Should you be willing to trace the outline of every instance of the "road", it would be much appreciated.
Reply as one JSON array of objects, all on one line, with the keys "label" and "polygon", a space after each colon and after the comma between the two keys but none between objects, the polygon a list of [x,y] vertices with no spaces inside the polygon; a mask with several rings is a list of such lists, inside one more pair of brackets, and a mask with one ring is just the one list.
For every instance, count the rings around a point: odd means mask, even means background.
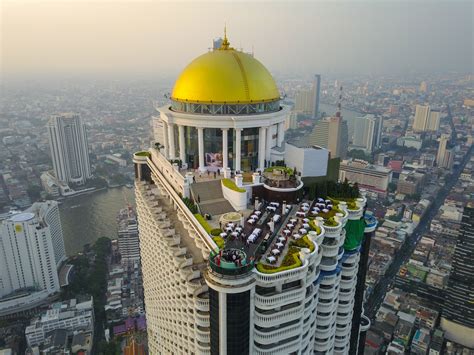
[{"label": "road", "polygon": [[371,319],[375,319],[375,315],[383,300],[387,291],[399,269],[401,265],[407,261],[413,252],[420,238],[429,228],[431,221],[438,211],[440,207],[451,190],[458,180],[461,173],[472,155],[473,147],[471,147],[458,169],[453,169],[452,175],[446,179],[446,183],[435,198],[411,236],[409,236],[390,266],[388,270],[375,287],[364,306],[366,315]]}]

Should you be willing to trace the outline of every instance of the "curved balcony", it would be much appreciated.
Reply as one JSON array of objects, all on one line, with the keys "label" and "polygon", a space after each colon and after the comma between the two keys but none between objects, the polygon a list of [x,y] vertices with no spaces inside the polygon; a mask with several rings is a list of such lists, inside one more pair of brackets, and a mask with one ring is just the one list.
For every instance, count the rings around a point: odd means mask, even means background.
[{"label": "curved balcony", "polygon": [[367,316],[363,314],[361,318],[360,327],[360,332],[362,332],[366,331],[370,328],[371,324],[371,322],[369,318]]},{"label": "curved balcony", "polygon": [[293,336],[297,336],[301,331],[301,325],[302,324],[298,323],[292,326],[281,329],[277,329],[273,331],[267,332],[260,331],[255,328],[254,335],[254,341],[255,341],[261,344],[272,344],[277,342],[284,338],[288,338]]},{"label": "curved balcony", "polygon": [[341,235],[342,227],[342,223],[338,222],[337,221],[338,225],[336,226],[328,226],[327,224],[323,224],[325,231],[325,237],[334,238],[336,238],[340,236]]},{"label": "curved balcony", "polygon": [[334,322],[333,317],[331,314],[327,316],[321,316],[317,314],[316,315],[316,323],[319,325],[323,326],[330,325]]},{"label": "curved balcony", "polygon": [[197,341],[196,343],[196,347],[198,351],[198,354],[210,354],[210,343],[205,343]]},{"label": "curved balcony", "polygon": [[209,311],[209,299],[205,299],[196,297],[195,299],[194,297],[194,306],[197,310],[204,311]]},{"label": "curved balcony", "polygon": [[320,264],[320,269],[323,271],[330,271],[335,270],[338,264],[338,262],[337,258],[325,258],[323,257]]},{"label": "curved balcony", "polygon": [[337,312],[340,313],[347,313],[347,314],[342,316],[337,314],[336,316],[336,320],[337,324],[341,324],[341,325],[350,323],[352,319],[353,314],[352,310],[353,304],[348,304],[349,308],[346,308],[342,310],[338,306]]},{"label": "curved balcony", "polygon": [[209,314],[205,315],[206,314],[200,314],[196,312],[194,317],[195,319],[196,325],[200,326],[201,327],[209,328],[210,326],[209,318]]},{"label": "curved balcony", "polygon": [[255,345],[255,354],[260,355],[286,354],[292,353],[298,351],[300,347],[300,340],[299,338],[295,340],[285,344],[279,345],[281,346],[272,347],[267,349],[263,349],[256,344]]},{"label": "curved balcony", "polygon": [[300,306],[286,310],[281,311],[269,314],[262,314],[258,312],[255,312],[255,325],[262,327],[269,327],[276,326],[284,322],[288,322],[297,319],[301,317],[303,313],[303,309],[304,305],[300,305]]},{"label": "curved balcony", "polygon": [[269,274],[259,272],[255,267],[254,270],[256,277],[257,284],[263,284],[263,285],[276,283],[276,282],[280,283],[285,282],[296,280],[302,278],[306,276],[308,263],[307,259],[302,266],[297,268]]},{"label": "curved balcony", "polygon": [[319,299],[333,299],[336,295],[336,293],[334,287],[327,289],[320,286],[318,294],[319,294]]},{"label": "curved balcony", "polygon": [[349,334],[351,330],[351,325],[352,324],[348,323],[342,326],[336,326],[335,334],[338,336],[345,336]]},{"label": "curved balcony", "polygon": [[314,350],[320,352],[326,353],[331,348],[332,344],[332,343],[331,339],[320,340],[316,338],[314,342]]},{"label": "curved balcony", "polygon": [[337,242],[335,243],[327,244],[323,243],[322,245],[323,253],[323,257],[336,257],[338,254],[339,250],[339,246]]},{"label": "curved balcony", "polygon": [[255,306],[262,309],[271,309],[282,306],[288,304],[300,301],[304,299],[304,294],[303,289],[299,288],[289,291],[283,291],[283,292],[268,296],[265,296],[257,294],[255,296]]},{"label": "curved balcony", "polygon": [[196,340],[199,342],[206,343],[210,343],[210,330],[208,327],[206,330],[202,330],[198,328],[200,327],[196,327]]},{"label": "curved balcony", "polygon": [[340,287],[345,289],[348,288],[353,288],[355,283],[356,278],[355,275],[349,280],[345,280],[341,278],[340,283]]}]

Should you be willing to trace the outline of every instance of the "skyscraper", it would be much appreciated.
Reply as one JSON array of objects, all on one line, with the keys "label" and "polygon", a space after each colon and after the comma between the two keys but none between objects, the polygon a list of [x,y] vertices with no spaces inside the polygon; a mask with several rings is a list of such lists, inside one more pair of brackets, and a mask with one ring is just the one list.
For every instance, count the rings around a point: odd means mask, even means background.
[{"label": "skyscraper", "polygon": [[450,135],[444,134],[442,134],[439,140],[438,152],[437,153],[436,162],[438,167],[441,168],[451,169],[453,165],[454,159],[454,153],[452,149],[448,148],[449,141],[450,139]]},{"label": "skyscraper", "polygon": [[36,202],[24,212],[30,212],[35,214],[37,220],[41,221],[43,225],[49,226],[50,230],[54,253],[54,257],[57,267],[67,258],[66,254],[62,227],[61,223],[58,203],[55,201],[47,201],[43,202]]},{"label": "skyscraper", "polygon": [[[283,127],[290,109],[282,104],[273,78],[264,66],[250,55],[233,49],[225,36],[221,47],[196,58],[181,73],[172,91],[171,103],[159,108],[160,118],[165,124],[163,146],[134,154],[137,208],[150,353],[245,354],[328,354],[347,354],[349,350],[352,323],[360,249],[366,225],[363,216],[366,199],[362,196],[349,201],[329,200],[324,196],[300,202],[297,192],[305,185],[292,169],[267,165],[286,156]],[[208,181],[169,162],[176,157],[204,172],[219,168],[225,178]],[[198,213],[210,208],[211,204],[217,204],[210,220]],[[251,182],[244,180],[240,170],[251,174]],[[316,158],[310,164],[322,164]]]},{"label": "skyscraper", "polygon": [[340,117],[334,116],[335,117],[324,118],[316,122],[312,132],[307,138],[307,143],[310,145],[317,145],[328,149],[331,153],[331,158],[339,157],[343,158],[347,155],[348,141],[348,131],[347,122]]},{"label": "skyscraper", "polygon": [[464,209],[461,225],[452,262],[452,267],[447,286],[445,302],[442,313],[441,326],[445,332],[445,337],[470,348],[474,348],[474,303],[473,299],[474,291],[474,217],[474,203],[470,202]]},{"label": "skyscraper", "polygon": [[436,132],[439,130],[440,120],[440,110],[431,110],[430,106],[416,105],[415,115],[414,120],[413,127],[413,131],[418,132],[425,132],[429,131]]},{"label": "skyscraper", "polygon": [[438,110],[431,110],[430,112],[429,121],[426,130],[429,131],[436,132],[439,130],[440,122],[440,111]]},{"label": "skyscraper", "polygon": [[320,74],[316,74],[314,75],[313,88],[313,113],[312,111],[313,118],[317,118],[319,113],[320,93],[321,80],[321,76]]},{"label": "skyscraper", "polygon": [[48,123],[48,129],[51,153],[55,175],[58,180],[67,183],[84,184],[87,179],[91,177],[91,172],[86,130],[81,118],[78,114],[65,113],[64,114],[52,115]]},{"label": "skyscraper", "polygon": [[57,236],[52,236],[58,226],[48,225],[47,220],[54,220],[55,217],[28,212],[14,214],[0,225],[0,315],[4,315],[23,311],[37,306],[43,302],[52,294],[59,292],[60,288],[57,269],[56,256],[61,259],[59,253],[55,253],[54,240]]},{"label": "skyscraper", "polygon": [[118,246],[121,257],[122,264],[126,264],[133,263],[140,260],[140,252],[139,241],[138,226],[136,217],[134,211],[130,205],[129,207],[120,211],[119,215]]},{"label": "skyscraper", "polygon": [[370,154],[376,148],[380,147],[381,141],[382,123],[382,119],[371,114],[370,114],[360,118],[357,118],[356,123],[354,126],[354,133],[352,141],[352,149],[361,149]]},{"label": "skyscraper", "polygon": [[312,89],[304,89],[306,90],[301,90],[296,93],[295,100],[295,106],[294,110],[298,113],[300,113],[308,115],[313,115],[314,113],[314,90]]},{"label": "skyscraper", "polygon": [[426,131],[428,124],[430,113],[430,106],[416,105],[414,121],[413,126],[413,130],[416,131],[423,132],[421,131]]}]

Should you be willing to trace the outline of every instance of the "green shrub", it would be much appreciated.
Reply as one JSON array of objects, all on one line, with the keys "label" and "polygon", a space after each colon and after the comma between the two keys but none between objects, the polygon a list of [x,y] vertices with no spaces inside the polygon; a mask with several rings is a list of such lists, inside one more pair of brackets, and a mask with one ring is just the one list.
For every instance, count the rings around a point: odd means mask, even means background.
[{"label": "green shrub", "polygon": [[306,235],[301,238],[295,241],[291,242],[290,246],[295,246],[301,248],[307,248],[312,252],[314,251],[315,247],[313,242],[309,240],[308,235],[307,237]]},{"label": "green shrub", "polygon": [[209,224],[201,214],[195,213],[197,214],[194,214],[195,217],[198,221],[201,224],[208,234],[211,234],[212,227]]},{"label": "green shrub", "polygon": [[150,156],[150,152],[146,151],[139,151],[141,152],[136,152],[135,155],[137,156],[144,157],[148,157]]},{"label": "green shrub", "polygon": [[272,166],[274,167],[269,167],[264,170],[266,172],[272,172],[275,170],[279,170],[283,172],[287,171],[286,172],[289,177],[290,176],[294,175],[295,172],[294,169],[288,168],[290,167],[280,166]]},{"label": "green shrub", "polygon": [[220,235],[222,232],[223,231],[219,228],[213,228],[215,229],[211,229],[210,234],[213,236],[220,236]]},{"label": "green shrub", "polygon": [[196,214],[198,213],[198,209],[196,205],[195,205],[193,201],[186,197],[182,198],[182,199],[185,204],[191,212],[191,213]]},{"label": "green shrub", "polygon": [[332,227],[334,227],[338,226],[338,221],[337,223],[333,217],[331,217],[329,218],[324,221],[324,225]]},{"label": "green shrub", "polygon": [[218,247],[220,249],[224,249],[225,245],[225,241],[222,237],[218,236],[216,236],[212,238]]},{"label": "green shrub", "polygon": [[320,234],[321,232],[321,228],[317,225],[316,225],[315,221],[310,219],[309,223],[308,223],[311,229],[315,231],[316,231],[317,234]]},{"label": "green shrub", "polygon": [[225,178],[221,180],[221,183],[226,187],[234,191],[242,193],[246,192],[246,190],[237,186],[233,180],[226,178]]}]

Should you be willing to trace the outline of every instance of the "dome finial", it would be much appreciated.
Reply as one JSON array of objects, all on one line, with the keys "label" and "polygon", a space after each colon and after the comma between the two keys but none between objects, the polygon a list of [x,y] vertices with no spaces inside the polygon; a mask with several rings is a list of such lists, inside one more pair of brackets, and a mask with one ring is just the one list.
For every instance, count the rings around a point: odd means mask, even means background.
[{"label": "dome finial", "polygon": [[224,49],[225,50],[229,49],[230,44],[227,38],[226,24],[225,23],[224,30],[224,38],[222,43],[220,49]]}]

